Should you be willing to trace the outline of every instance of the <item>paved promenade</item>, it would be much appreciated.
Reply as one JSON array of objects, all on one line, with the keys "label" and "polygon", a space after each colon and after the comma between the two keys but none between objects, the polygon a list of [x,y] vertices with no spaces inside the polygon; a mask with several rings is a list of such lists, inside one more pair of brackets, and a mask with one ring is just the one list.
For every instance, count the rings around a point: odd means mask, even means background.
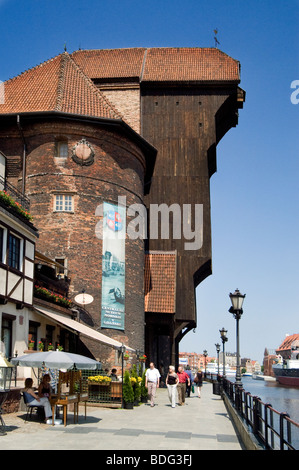
[{"label": "paved promenade", "polygon": [[205,382],[202,391],[202,399],[193,394],[186,401],[186,405],[171,408],[166,389],[157,390],[156,406],[151,408],[149,404],[143,404],[133,410],[113,409],[93,407],[88,407],[86,421],[84,415],[84,407],[80,407],[78,424],[73,424],[73,413],[69,413],[67,426],[60,425],[52,426],[33,421],[25,422],[25,413],[21,412],[3,415],[6,425],[6,435],[0,435],[0,449],[15,450],[115,450],[153,450],[161,452],[170,450],[184,452],[195,450],[243,450],[239,441],[222,399],[212,393],[212,385]]}]

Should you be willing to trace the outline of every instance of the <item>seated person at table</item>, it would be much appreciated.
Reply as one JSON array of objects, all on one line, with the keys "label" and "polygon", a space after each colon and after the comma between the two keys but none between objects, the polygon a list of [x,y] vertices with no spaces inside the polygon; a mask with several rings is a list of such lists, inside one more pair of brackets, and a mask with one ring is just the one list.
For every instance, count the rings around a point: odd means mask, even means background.
[{"label": "seated person at table", "polygon": [[38,395],[40,398],[45,397],[49,398],[49,397],[51,393],[51,388],[50,381],[51,383],[51,378],[49,374],[45,374],[42,378],[42,380],[39,386],[38,391]]},{"label": "seated person at table", "polygon": [[23,390],[22,391],[24,395],[28,405],[41,406],[44,408],[45,414],[45,420],[46,422],[48,418],[52,417],[52,411],[50,403],[47,397],[43,397],[41,398],[37,396],[32,387],[34,381],[30,378],[26,378],[28,379],[25,379],[25,386]]},{"label": "seated person at table", "polygon": [[113,381],[118,381],[118,378],[116,374],[116,370],[114,367],[111,372],[110,378],[111,376],[112,380]]}]

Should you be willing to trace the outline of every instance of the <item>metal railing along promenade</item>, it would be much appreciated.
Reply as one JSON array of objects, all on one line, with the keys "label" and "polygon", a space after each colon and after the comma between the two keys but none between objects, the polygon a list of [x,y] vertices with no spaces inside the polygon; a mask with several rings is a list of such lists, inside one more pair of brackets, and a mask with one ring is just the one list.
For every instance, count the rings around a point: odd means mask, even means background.
[{"label": "metal railing along promenade", "polygon": [[206,379],[212,381],[215,387],[215,393],[220,394],[224,392],[241,418],[242,418],[255,436],[263,445],[268,450],[299,450],[299,423],[295,422],[287,413],[280,412],[273,408],[271,404],[265,403],[258,397],[253,395],[242,388],[239,388],[235,383],[214,374],[207,374]]}]

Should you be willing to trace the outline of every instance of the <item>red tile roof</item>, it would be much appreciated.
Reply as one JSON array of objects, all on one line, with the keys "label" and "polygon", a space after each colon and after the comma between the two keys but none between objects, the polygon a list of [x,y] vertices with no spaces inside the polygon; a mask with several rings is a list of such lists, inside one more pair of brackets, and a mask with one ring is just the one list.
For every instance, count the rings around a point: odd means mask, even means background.
[{"label": "red tile roof", "polygon": [[150,252],[145,254],[145,312],[168,313],[175,313],[176,309],[176,252],[159,252]]},{"label": "red tile roof", "polygon": [[170,82],[183,81],[210,82],[228,81],[239,82],[240,80],[239,62],[235,60],[216,48],[130,48],[132,49],[98,50],[84,50],[73,52],[72,57],[90,78],[101,80],[115,78],[134,78],[140,82],[147,81],[166,81]]},{"label": "red tile roof", "polygon": [[75,114],[114,119],[121,119],[121,115],[117,111],[102,94],[89,78],[84,73],[67,52],[65,52],[39,65],[4,83],[4,104],[0,104],[0,114],[30,112],[58,111]]},{"label": "red tile roof", "polygon": [[144,81],[197,81],[203,82],[216,81],[239,81],[239,63],[216,48],[157,48],[148,50],[142,79]]},{"label": "red tile roof", "polygon": [[288,335],[276,351],[277,354],[281,351],[289,350],[294,342],[299,342],[299,334],[294,334],[292,335]]},{"label": "red tile roof", "polygon": [[164,81],[171,82],[239,82],[239,63],[216,48],[134,48],[130,49],[76,51],[70,55],[66,52],[55,57],[31,69],[4,83],[4,104],[0,104],[0,114],[30,112],[58,111],[62,112],[95,117],[115,119],[123,119],[121,115],[95,85],[92,80],[123,80],[134,80],[142,82]]},{"label": "red tile roof", "polygon": [[129,49],[94,50],[83,50],[72,53],[72,56],[75,61],[89,77],[93,79],[100,78],[125,78],[140,77],[142,70],[142,66],[146,49],[144,48],[131,48]]}]

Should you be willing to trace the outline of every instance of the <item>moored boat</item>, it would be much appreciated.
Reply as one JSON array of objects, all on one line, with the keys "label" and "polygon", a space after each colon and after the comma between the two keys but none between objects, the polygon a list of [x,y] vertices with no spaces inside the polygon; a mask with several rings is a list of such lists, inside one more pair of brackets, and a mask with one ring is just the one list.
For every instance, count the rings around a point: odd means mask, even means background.
[{"label": "moored boat", "polygon": [[[217,374],[218,372],[218,365],[217,363],[209,362],[206,366],[206,372],[212,374]],[[228,365],[225,365],[225,373],[226,377],[234,377],[236,374],[236,370],[232,368]],[[220,364],[219,367],[219,374],[222,375],[224,370],[223,364]]]},{"label": "moored boat", "polygon": [[290,386],[299,387],[299,334],[294,334],[292,335],[287,335],[284,341],[276,351],[276,363],[272,365],[272,370],[274,373],[277,381],[281,384]]},{"label": "moored boat", "polygon": [[272,369],[275,375],[276,379],[280,384],[292,386],[299,387],[299,360],[297,359],[294,360],[290,359],[279,363],[273,364]]},{"label": "moored boat", "polygon": [[276,378],[272,376],[264,376],[264,381],[269,382],[276,382]]},{"label": "moored boat", "polygon": [[264,380],[264,375],[260,373],[253,373],[252,375],[252,379],[257,380]]}]

